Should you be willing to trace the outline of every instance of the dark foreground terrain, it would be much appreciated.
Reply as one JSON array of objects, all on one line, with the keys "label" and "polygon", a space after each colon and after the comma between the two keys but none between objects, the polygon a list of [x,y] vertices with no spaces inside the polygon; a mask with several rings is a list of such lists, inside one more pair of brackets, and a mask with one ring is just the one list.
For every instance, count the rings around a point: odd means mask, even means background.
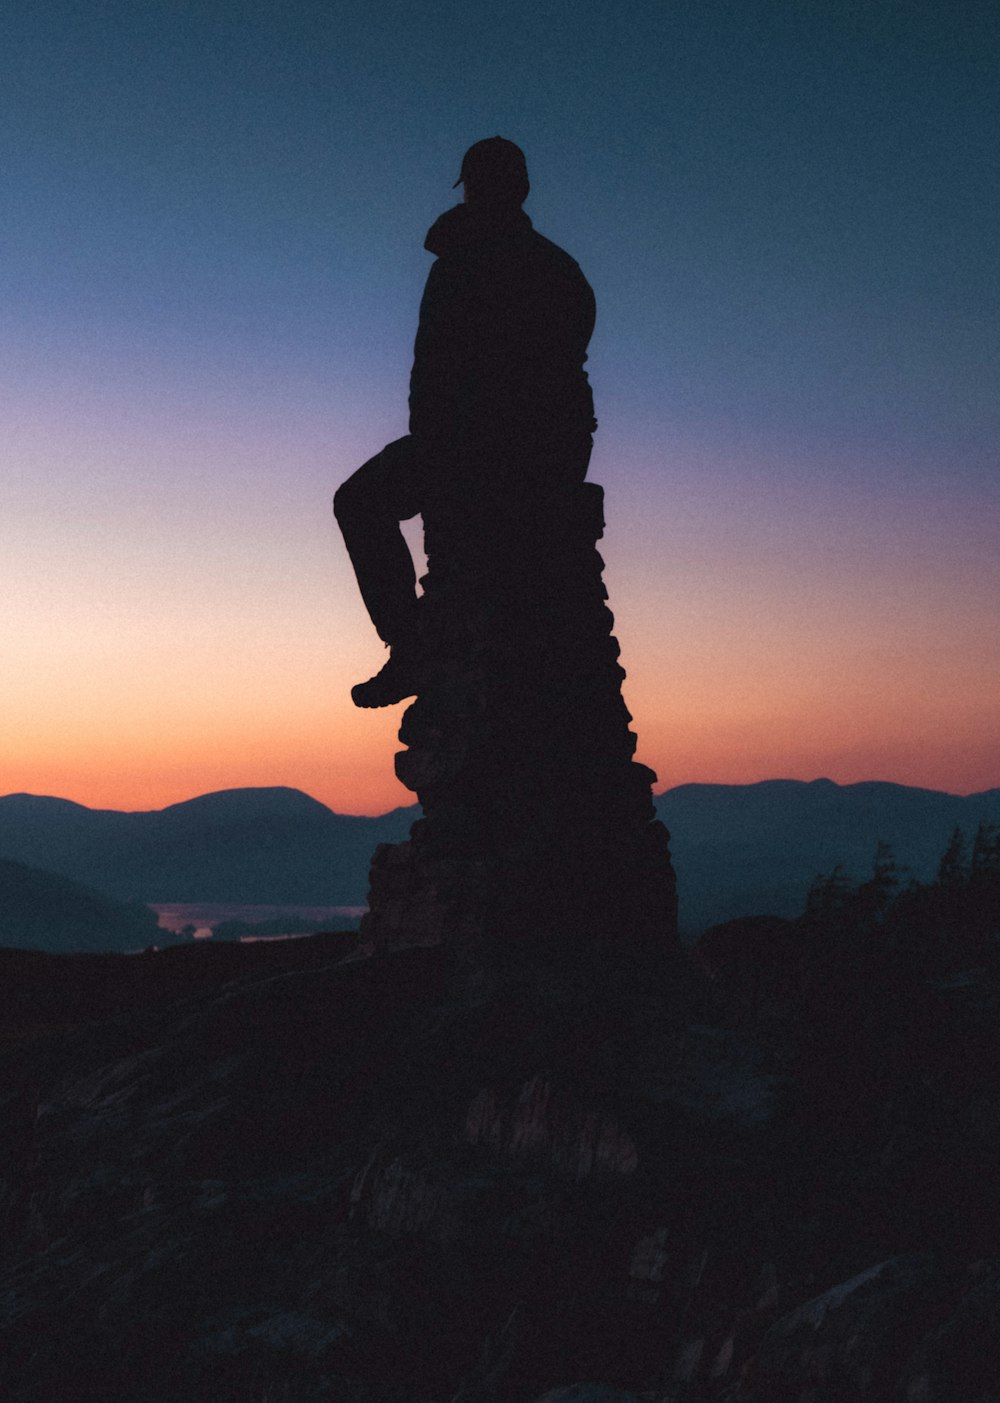
[{"label": "dark foreground terrain", "polygon": [[3,1241],[0,1275],[0,1396],[23,1403],[313,1403],[529,1403],[550,1393],[567,1403],[723,1399],[768,1403],[1000,1401],[1000,1245],[995,1184],[1000,1145],[1000,968],[993,896],[972,892],[966,870],[906,896],[880,873],[857,892],[830,881],[800,922],[747,921],[720,928],[659,976],[631,968],[625,931],[595,973],[567,961],[458,978],[442,950],[414,948],[381,959],[349,959],[352,935],[264,945],[178,948],[132,957],[0,953],[5,1002],[0,1048]]}]

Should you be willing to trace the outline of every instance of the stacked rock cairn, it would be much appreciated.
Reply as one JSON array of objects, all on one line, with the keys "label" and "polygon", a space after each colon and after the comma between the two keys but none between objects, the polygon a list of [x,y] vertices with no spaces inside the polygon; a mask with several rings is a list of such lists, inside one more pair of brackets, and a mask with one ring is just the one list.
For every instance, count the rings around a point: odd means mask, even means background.
[{"label": "stacked rock cairn", "polygon": [[427,567],[421,604],[424,638],[433,663],[424,686],[402,717],[395,773],[419,798],[423,812],[404,843],[378,845],[371,866],[369,905],[360,932],[376,953],[406,946],[444,944],[468,961],[514,956],[565,958],[570,951],[667,952],[676,945],[676,889],[667,829],[656,819],[651,790],[656,774],[633,758],[636,740],[621,692],[622,670],[596,544],[604,532],[603,489],[583,482],[531,500],[438,504],[423,512]]}]

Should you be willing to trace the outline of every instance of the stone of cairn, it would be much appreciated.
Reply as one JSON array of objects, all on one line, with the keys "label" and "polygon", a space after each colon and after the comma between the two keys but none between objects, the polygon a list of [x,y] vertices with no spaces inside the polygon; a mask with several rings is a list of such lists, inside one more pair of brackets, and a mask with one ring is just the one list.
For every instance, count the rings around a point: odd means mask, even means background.
[{"label": "stone of cairn", "polygon": [[636,741],[621,693],[622,670],[596,544],[603,533],[603,490],[584,482],[544,496],[429,506],[423,517],[428,567],[421,610],[432,666],[425,686],[403,715],[399,738],[407,748],[396,755],[396,774],[419,798],[423,811],[405,843],[377,847],[371,868],[369,906],[360,931],[375,951],[443,942],[468,962],[505,956],[564,957],[568,950],[667,953],[676,943],[676,894],[667,829],[656,819],[650,790],[656,774],[633,759]]}]

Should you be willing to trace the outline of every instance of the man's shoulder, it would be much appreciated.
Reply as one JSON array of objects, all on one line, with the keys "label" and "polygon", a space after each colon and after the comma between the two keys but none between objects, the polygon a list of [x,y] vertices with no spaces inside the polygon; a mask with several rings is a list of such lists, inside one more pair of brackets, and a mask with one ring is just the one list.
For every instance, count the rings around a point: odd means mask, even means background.
[{"label": "man's shoulder", "polygon": [[560,246],[531,226],[524,234],[535,256],[541,259],[546,259],[569,274],[576,274],[582,277],[582,271],[576,259]]},{"label": "man's shoulder", "polygon": [[548,286],[560,286],[565,289],[565,294],[575,301],[593,299],[593,292],[577,260],[558,244],[532,228],[526,232],[525,245],[527,253],[527,262],[533,270],[532,276]]}]

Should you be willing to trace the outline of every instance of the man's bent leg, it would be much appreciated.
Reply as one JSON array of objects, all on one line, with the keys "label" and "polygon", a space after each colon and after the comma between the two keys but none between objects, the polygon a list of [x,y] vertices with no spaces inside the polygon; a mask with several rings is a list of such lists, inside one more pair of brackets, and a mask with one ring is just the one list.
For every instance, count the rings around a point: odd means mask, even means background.
[{"label": "man's bent leg", "polygon": [[398,524],[421,511],[424,471],[411,437],[392,442],[345,481],[334,497],[333,506],[355,573],[363,600],[379,636],[392,647],[404,643],[414,632],[416,607],[416,574],[411,554]]}]

